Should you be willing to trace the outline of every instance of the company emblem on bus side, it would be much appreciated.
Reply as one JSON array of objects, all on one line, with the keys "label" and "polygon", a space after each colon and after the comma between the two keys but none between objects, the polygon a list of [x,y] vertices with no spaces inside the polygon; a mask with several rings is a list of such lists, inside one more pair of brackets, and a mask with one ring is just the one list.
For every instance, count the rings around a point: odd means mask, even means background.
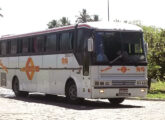
[{"label": "company emblem on bus side", "polygon": [[39,72],[39,66],[34,66],[34,63],[31,57],[29,57],[26,63],[26,66],[22,68],[21,69],[22,72],[26,72],[26,74],[29,80],[32,80],[35,72]]},{"label": "company emblem on bus side", "polygon": [[0,66],[2,69],[2,70],[6,71],[7,74],[8,72],[8,71],[7,67],[3,65],[2,61],[0,59]]}]

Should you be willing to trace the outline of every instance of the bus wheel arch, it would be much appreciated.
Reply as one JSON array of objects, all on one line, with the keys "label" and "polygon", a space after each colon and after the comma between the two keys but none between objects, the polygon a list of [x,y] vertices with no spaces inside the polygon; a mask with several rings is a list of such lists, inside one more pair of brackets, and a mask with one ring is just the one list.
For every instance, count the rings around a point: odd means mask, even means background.
[{"label": "bus wheel arch", "polygon": [[14,76],[12,80],[12,89],[15,94],[16,97],[23,97],[28,95],[28,92],[24,91],[20,91],[20,86],[19,82],[20,84],[18,77],[16,76]]},{"label": "bus wheel arch", "polygon": [[68,101],[76,101],[77,99],[77,87],[76,83],[73,78],[71,78],[71,77],[67,79],[65,86],[65,94]]},{"label": "bus wheel arch", "polygon": [[[16,81],[17,82],[18,82],[19,85],[19,81],[17,76],[15,74],[12,79],[12,89],[14,92],[15,85],[14,87]],[[18,86],[17,85],[17,87],[18,87]]]}]

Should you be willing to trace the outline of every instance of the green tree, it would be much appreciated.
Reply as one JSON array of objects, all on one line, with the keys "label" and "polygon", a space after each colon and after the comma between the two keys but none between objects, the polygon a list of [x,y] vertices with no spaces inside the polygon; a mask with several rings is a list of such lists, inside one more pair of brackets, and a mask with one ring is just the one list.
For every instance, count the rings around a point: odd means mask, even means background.
[{"label": "green tree", "polygon": [[79,23],[83,23],[92,21],[91,16],[88,14],[86,9],[82,9],[82,11],[81,11],[79,16],[76,16],[77,18],[76,22]]},{"label": "green tree", "polygon": [[94,15],[93,17],[93,21],[100,21],[99,18],[99,16],[98,15]]},{"label": "green tree", "polygon": [[70,25],[71,24],[68,18],[67,17],[63,17],[59,20],[53,20],[51,21],[47,24],[49,29],[52,28],[57,27]]},{"label": "green tree", "polygon": [[[115,22],[119,23],[122,22],[118,19],[116,19],[112,21]],[[125,21],[125,23],[126,23],[126,22]]]},{"label": "green tree", "polygon": [[[4,15],[0,14],[1,17],[4,17],[2,16]],[[1,7],[0,9],[1,11]]]},{"label": "green tree", "polygon": [[57,20],[53,20],[51,21],[47,24],[49,29],[51,28],[58,27],[60,26]]},{"label": "green tree", "polygon": [[64,26],[71,25],[71,24],[68,18],[67,17],[63,17],[59,20],[60,26]]},{"label": "green tree", "polygon": [[159,81],[165,81],[165,30],[163,29],[157,28],[152,26],[146,27],[148,26],[142,26],[144,31],[144,39],[147,41],[148,45],[148,56],[147,54],[148,62],[148,78],[151,79],[155,79]]}]

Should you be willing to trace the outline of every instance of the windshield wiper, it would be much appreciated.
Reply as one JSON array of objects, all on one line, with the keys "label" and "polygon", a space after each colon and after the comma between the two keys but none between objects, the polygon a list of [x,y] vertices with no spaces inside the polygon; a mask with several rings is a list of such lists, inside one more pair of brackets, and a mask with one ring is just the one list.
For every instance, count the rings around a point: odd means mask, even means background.
[{"label": "windshield wiper", "polygon": [[[123,58],[127,59],[128,61],[127,57],[128,59],[128,53],[125,51],[121,53],[121,54],[111,61],[108,63],[112,64],[118,60],[118,59]],[[126,61],[126,60],[125,59],[125,61]]]},{"label": "windshield wiper", "polygon": [[119,59],[123,57],[123,54],[120,55],[108,63],[112,64],[118,60]]}]

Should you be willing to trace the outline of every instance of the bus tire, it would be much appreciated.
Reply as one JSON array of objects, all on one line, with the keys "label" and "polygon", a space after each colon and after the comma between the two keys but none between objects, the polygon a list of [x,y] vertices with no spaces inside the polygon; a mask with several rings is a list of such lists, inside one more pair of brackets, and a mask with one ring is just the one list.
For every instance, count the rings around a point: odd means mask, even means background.
[{"label": "bus tire", "polygon": [[125,99],[126,98],[110,98],[108,99],[111,104],[114,105],[118,105],[122,103]]},{"label": "bus tire", "polygon": [[76,84],[73,82],[69,82],[66,87],[66,97],[69,102],[73,102],[77,100],[77,91]]},{"label": "bus tire", "polygon": [[28,92],[24,91],[20,91],[19,88],[19,81],[17,77],[14,77],[12,84],[12,89],[15,94],[16,97],[23,97],[28,96]]},{"label": "bus tire", "polygon": [[74,81],[72,80],[70,81],[68,81],[66,85],[66,91],[65,92],[67,101],[71,103],[82,103],[84,100],[84,98],[78,98],[77,95],[77,87]]}]

